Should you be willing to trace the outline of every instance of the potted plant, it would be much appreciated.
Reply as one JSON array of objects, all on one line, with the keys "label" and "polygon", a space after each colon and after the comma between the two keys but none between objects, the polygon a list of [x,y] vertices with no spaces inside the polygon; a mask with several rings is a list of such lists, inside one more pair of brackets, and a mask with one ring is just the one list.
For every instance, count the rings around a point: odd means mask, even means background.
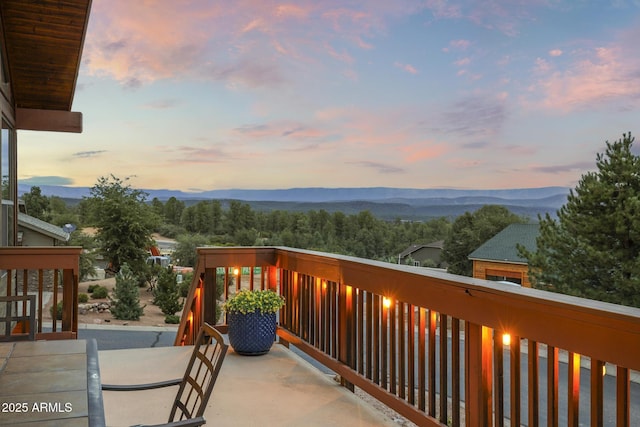
[{"label": "potted plant", "polygon": [[261,355],[267,353],[275,340],[276,330],[276,313],[284,304],[284,298],[271,290],[241,290],[223,304],[223,309],[227,313],[228,335],[230,344],[236,353],[243,355]]}]

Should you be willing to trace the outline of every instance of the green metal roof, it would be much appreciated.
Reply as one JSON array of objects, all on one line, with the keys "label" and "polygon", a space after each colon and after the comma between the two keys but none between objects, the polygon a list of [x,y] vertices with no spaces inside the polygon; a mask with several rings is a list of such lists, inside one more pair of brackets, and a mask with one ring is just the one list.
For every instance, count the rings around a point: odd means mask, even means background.
[{"label": "green metal roof", "polygon": [[533,253],[537,250],[536,240],[539,234],[539,224],[511,224],[497,234],[471,253],[468,257],[471,260],[483,260],[527,264],[526,260],[518,255],[517,245],[520,244]]}]

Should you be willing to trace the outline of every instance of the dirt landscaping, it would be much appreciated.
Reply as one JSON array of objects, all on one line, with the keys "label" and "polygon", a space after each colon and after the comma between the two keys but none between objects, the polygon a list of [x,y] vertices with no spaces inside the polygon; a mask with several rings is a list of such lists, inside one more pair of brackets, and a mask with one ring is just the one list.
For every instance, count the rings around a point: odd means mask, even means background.
[{"label": "dirt landscaping", "polygon": [[[177,324],[168,324],[164,323],[165,315],[161,312],[160,308],[152,304],[154,294],[145,287],[139,289],[140,302],[144,309],[144,314],[138,321],[116,320],[109,311],[100,313],[87,311],[86,313],[79,313],[78,324],[88,324],[146,326],[154,326],[173,327],[177,328]],[[108,278],[108,279],[84,282],[79,283],[79,294],[86,293],[89,297],[87,304],[106,302],[110,302],[108,298],[100,299],[94,299],[88,292],[88,287],[92,285],[98,285],[106,287],[111,295],[111,293],[115,285],[115,278]],[[47,306],[45,312],[48,316],[51,302]],[[59,298],[63,298],[60,294]]]}]

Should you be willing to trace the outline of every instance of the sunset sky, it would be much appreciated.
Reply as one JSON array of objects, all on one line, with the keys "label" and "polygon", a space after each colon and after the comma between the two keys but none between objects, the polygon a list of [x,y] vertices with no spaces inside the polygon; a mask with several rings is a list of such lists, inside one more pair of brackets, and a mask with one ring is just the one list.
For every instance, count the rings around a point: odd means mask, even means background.
[{"label": "sunset sky", "polygon": [[587,1],[579,0],[508,0],[482,1],[336,0],[279,2],[270,0],[94,0],[73,109],[84,114],[84,133],[19,132],[19,178],[24,184],[92,186],[100,176],[132,177],[131,184],[138,188],[195,190],[312,187],[510,188],[575,185],[584,172],[595,169],[596,154],[627,131],[640,135],[640,0]]}]

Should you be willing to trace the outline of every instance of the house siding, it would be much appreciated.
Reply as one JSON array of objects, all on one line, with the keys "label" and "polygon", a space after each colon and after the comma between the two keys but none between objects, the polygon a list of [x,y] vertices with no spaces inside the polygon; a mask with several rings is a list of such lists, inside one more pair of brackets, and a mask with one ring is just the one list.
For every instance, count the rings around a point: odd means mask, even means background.
[{"label": "house siding", "polygon": [[507,278],[512,278],[519,279],[523,287],[531,288],[531,283],[528,274],[528,265],[526,264],[508,263],[482,260],[473,260],[473,278],[486,279],[490,276],[503,276]]}]

